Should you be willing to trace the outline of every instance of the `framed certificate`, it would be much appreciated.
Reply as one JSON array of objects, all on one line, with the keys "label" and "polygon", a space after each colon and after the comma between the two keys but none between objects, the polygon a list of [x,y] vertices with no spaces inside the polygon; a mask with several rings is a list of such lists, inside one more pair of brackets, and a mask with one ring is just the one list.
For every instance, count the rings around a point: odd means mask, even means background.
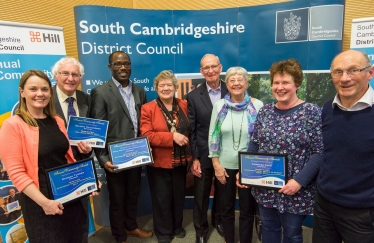
[{"label": "framed certificate", "polygon": [[244,185],[252,186],[265,187],[273,189],[279,189],[283,187],[287,182],[287,164],[288,160],[287,158],[287,154],[272,154],[266,153],[244,152],[239,152],[239,172],[240,183]]},{"label": "framed certificate", "polygon": [[116,142],[108,143],[109,154],[112,164],[119,167],[113,171],[118,171],[135,167],[151,164],[153,163],[153,159],[152,154],[150,149],[148,137],[140,137]]},{"label": "framed certificate", "polygon": [[17,210],[19,207],[19,202],[17,199],[16,201],[6,204],[7,210],[9,212],[11,212]]},{"label": "framed certificate", "polygon": [[90,118],[74,116],[70,116],[67,127],[67,131],[69,139],[71,145],[77,145],[81,141],[86,141],[92,147],[104,148],[106,140],[107,135],[107,131],[109,122],[105,120],[94,119]]},{"label": "framed certificate", "polygon": [[98,182],[94,161],[92,157],[87,159],[64,165],[50,169],[45,170],[47,177],[49,191],[52,196],[54,200],[61,202],[63,204],[77,200],[90,194],[93,192],[99,191]]}]

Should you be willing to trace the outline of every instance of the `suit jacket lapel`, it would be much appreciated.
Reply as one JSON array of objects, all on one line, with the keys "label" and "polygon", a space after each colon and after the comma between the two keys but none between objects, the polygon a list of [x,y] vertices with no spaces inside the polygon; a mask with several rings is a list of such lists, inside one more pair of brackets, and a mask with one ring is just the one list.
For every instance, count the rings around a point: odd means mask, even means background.
[{"label": "suit jacket lapel", "polygon": [[228,92],[227,86],[225,82],[221,81],[221,98],[225,98],[224,97]]},{"label": "suit jacket lapel", "polygon": [[53,86],[54,100],[56,112],[64,121],[65,123],[66,126],[67,124],[67,122],[64,115],[59,99],[57,93],[56,86]]},{"label": "suit jacket lapel", "polygon": [[112,79],[109,82],[108,81],[110,90],[112,93],[116,98],[119,102],[125,113],[131,121],[131,117],[126,104],[125,103],[122,97],[122,96],[119,91],[118,88]]},{"label": "suit jacket lapel", "polygon": [[79,111],[79,115],[82,117],[86,117],[87,115],[88,110],[88,106],[89,105],[85,104],[85,98],[80,92],[76,92],[77,102],[78,107]]},{"label": "suit jacket lapel", "polygon": [[132,88],[132,92],[134,99],[135,108],[137,113],[138,121],[140,118],[140,110],[138,109],[138,105],[136,105],[141,103],[139,95],[139,91],[138,93],[133,83]]},{"label": "suit jacket lapel", "polygon": [[207,90],[207,86],[205,82],[201,88],[200,95],[202,102],[209,111],[211,111],[213,107],[212,102],[211,102],[209,94]]}]

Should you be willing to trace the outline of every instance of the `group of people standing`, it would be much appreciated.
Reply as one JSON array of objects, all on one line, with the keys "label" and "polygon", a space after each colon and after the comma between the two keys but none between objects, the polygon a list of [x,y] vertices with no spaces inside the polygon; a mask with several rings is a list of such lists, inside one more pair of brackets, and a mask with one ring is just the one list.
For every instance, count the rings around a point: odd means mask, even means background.
[{"label": "group of people standing", "polygon": [[[71,115],[108,120],[107,143],[143,136],[147,136],[151,146],[154,163],[147,166],[147,171],[153,209],[154,232],[159,243],[169,243],[175,237],[183,238],[187,234],[182,225],[187,171],[194,175],[194,196],[193,219],[197,243],[208,242],[208,210],[211,188],[214,181],[214,194],[211,223],[227,243],[234,243],[235,204],[237,187],[239,199],[239,236],[242,243],[251,243],[256,206],[260,212],[262,224],[262,243],[302,242],[302,223],[306,216],[314,212],[313,242],[374,242],[374,198],[371,164],[374,152],[370,121],[374,119],[374,93],[368,82],[374,75],[374,69],[365,53],[350,50],[340,54],[332,61],[331,74],[337,93],[334,99],[327,102],[322,109],[300,99],[296,94],[303,81],[301,65],[293,58],[274,63],[270,69],[271,90],[276,102],[268,105],[248,95],[248,73],[243,67],[232,67],[227,70],[224,82],[219,78],[223,68],[218,57],[212,54],[205,54],[200,62],[200,71],[206,82],[186,95],[187,101],[175,97],[179,82],[171,71],[161,71],[154,80],[154,89],[159,96],[148,103],[144,89],[131,82],[131,60],[129,55],[119,50],[109,55],[108,63],[112,76],[105,84],[93,89],[90,96],[77,89],[84,74],[84,67],[75,58],[64,58],[57,62],[52,71],[57,84],[54,88],[45,74],[37,70],[29,70],[22,76],[19,87],[19,107],[15,115],[4,122],[0,131],[1,155],[11,180],[21,193],[20,201],[30,242],[87,242],[87,198],[64,206],[52,199],[47,189],[45,169],[68,163],[91,156],[92,149],[85,141],[70,147],[66,131],[66,123]],[[114,173],[115,166],[110,160],[108,148],[93,148],[98,161],[105,169],[109,195],[109,213],[111,232],[117,242],[126,242],[129,235],[147,239],[153,235],[152,231],[139,228],[136,221],[137,204],[141,175],[141,166]],[[287,154],[288,182],[279,190],[241,185],[238,180],[238,155],[240,151]]]}]

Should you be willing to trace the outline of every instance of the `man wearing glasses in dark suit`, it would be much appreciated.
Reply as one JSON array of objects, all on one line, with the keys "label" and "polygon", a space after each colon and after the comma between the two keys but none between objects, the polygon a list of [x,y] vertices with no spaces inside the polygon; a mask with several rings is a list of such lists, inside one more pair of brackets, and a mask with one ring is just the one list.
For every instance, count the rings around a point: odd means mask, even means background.
[{"label": "man wearing glasses in dark suit", "polygon": [[[146,103],[146,97],[144,89],[130,81],[131,71],[131,61],[129,55],[121,51],[117,51],[109,55],[109,62],[108,66],[111,71],[112,75],[109,81],[91,91],[91,102],[90,117],[109,121],[107,136],[107,143],[134,138],[139,135],[140,106]],[[101,166],[105,168],[110,203],[109,210],[109,214],[112,234],[117,242],[126,242],[128,234],[141,238],[149,238],[154,234],[150,231],[139,229],[136,221],[137,213],[137,200],[139,192],[141,176],[141,167],[137,167],[114,173],[112,170],[117,168],[110,160],[108,150],[108,146],[105,148],[95,148],[95,154]]]},{"label": "man wearing glasses in dark suit", "polygon": [[[207,235],[209,231],[207,216],[207,212],[209,204],[209,200],[212,183],[214,176],[214,170],[211,158],[208,157],[209,152],[208,139],[210,120],[213,104],[217,101],[225,96],[228,92],[226,84],[220,80],[220,75],[222,68],[218,57],[212,54],[205,54],[201,60],[200,65],[200,71],[206,81],[199,87],[187,94],[189,120],[191,124],[191,148],[194,160],[190,170],[194,176],[194,186],[195,184],[194,201],[193,218],[196,235],[196,243],[203,243],[207,242]],[[217,230],[220,235],[223,236],[223,229],[220,220],[219,198],[215,190],[214,200],[212,208],[212,224]]]}]

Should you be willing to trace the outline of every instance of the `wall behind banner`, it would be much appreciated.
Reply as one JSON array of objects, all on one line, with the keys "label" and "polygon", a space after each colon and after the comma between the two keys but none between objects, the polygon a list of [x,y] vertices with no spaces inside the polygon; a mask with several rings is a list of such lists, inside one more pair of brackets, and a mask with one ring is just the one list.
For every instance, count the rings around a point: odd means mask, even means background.
[{"label": "wall behind banner", "polygon": [[[111,6],[126,8],[153,9],[213,9],[235,7],[260,5],[288,1],[266,0],[209,0],[205,1],[193,0],[188,1],[182,0],[84,0],[36,1],[29,0],[21,1],[16,1],[0,0],[0,20],[42,24],[47,25],[60,26],[64,28],[64,33],[67,55],[70,56],[78,57],[75,30],[73,7],[85,4]],[[345,8],[343,46],[343,50],[349,49],[351,32],[351,22],[353,18],[373,17],[372,7],[374,4],[374,0],[350,0],[345,2]],[[299,2],[304,0],[295,0]]]}]

